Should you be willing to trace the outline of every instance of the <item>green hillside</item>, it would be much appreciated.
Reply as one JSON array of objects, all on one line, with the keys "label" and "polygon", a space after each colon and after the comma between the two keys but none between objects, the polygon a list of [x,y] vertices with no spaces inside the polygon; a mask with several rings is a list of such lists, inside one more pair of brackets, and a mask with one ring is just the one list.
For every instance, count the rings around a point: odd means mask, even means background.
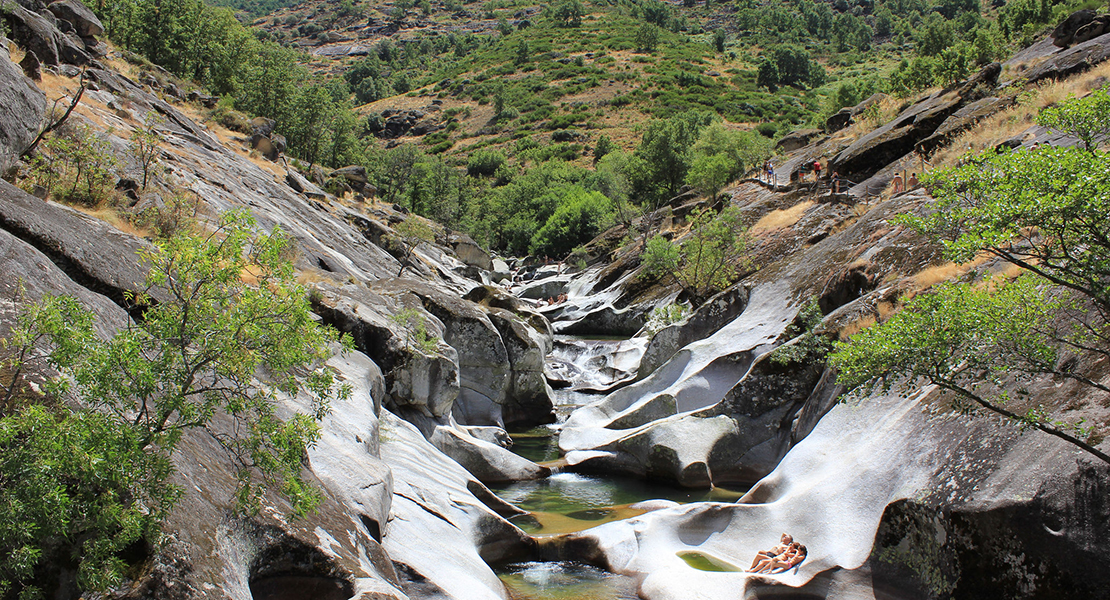
[{"label": "green hillside", "polygon": [[[1080,3],[1016,0],[999,8],[970,0],[742,1],[731,3],[665,3],[658,0],[566,1],[539,5],[523,0],[476,2],[308,2],[290,6],[236,2],[247,14],[274,10],[245,29],[229,10],[190,0],[154,3],[150,0],[129,0],[100,6],[111,39],[224,98],[212,119],[245,131],[245,114],[274,118],[293,158],[327,167],[365,164],[380,196],[470,234],[493,249],[515,254],[542,253],[562,256],[628,211],[646,210],[688,183],[703,189],[722,176],[708,165],[729,162],[728,177],[737,177],[766,158],[768,142],[797,128],[821,127],[829,114],[880,91],[901,97],[964,79],[981,65],[1006,55]],[[699,142],[706,125],[719,121],[729,136]],[[564,221],[589,220],[572,234],[552,218]],[[546,226],[560,242],[538,234]]]}]

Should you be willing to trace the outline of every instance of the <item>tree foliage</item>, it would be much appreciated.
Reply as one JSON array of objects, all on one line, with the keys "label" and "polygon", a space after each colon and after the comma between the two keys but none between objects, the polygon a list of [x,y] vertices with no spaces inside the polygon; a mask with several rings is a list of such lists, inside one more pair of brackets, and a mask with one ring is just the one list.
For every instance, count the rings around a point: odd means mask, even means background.
[{"label": "tree foliage", "polygon": [[1029,274],[1006,286],[981,286],[947,284],[908,303],[904,310],[883,324],[854,335],[850,344],[840,344],[833,360],[846,384],[857,385],[893,376],[923,377],[963,399],[1068,441],[1109,463],[1110,458],[1082,439],[1087,435],[1078,425],[1053,422],[1039,406],[1022,415],[1005,408],[1014,379],[1018,386],[1033,376],[1046,375],[1075,379],[1105,394],[1110,388],[1059,365],[1061,352],[1110,355],[1110,161],[1093,146],[1105,114],[1092,108],[1107,102],[1103,91],[1060,105],[1057,111],[1042,113],[1042,121],[1082,139],[1085,147],[989,152],[966,158],[962,166],[935,171],[923,180],[937,199],[931,215],[903,217],[899,220],[942,245],[947,258],[964,263],[985,252],[1014,264]]},{"label": "tree foliage", "polygon": [[[237,506],[243,511],[256,511],[261,493],[274,487],[290,499],[295,513],[302,516],[319,502],[319,494],[301,475],[306,448],[318,438],[318,420],[327,412],[330,399],[348,394],[327,369],[312,368],[330,355],[336,332],[315,324],[303,289],[294,282],[284,236],[280,230],[255,238],[252,219],[244,213],[228,213],[217,230],[204,237],[185,231],[157,243],[142,256],[150,266],[147,286],[153,297],[142,294],[134,298],[143,315],[105,341],[94,332],[92,315],[72,298],[48,296],[25,310],[6,344],[11,356],[27,358],[31,347],[41,347],[50,367],[64,375],[47,385],[48,398],[68,398],[76,409],[13,405],[0,421],[0,529],[19,528],[19,536],[2,535],[0,579],[33,595],[32,582],[65,585],[64,570],[76,571],[81,589],[102,589],[118,580],[122,566],[117,551],[142,537],[150,537],[179,494],[167,481],[170,460],[183,436],[193,429],[206,429],[224,449],[238,472]],[[281,419],[274,410],[279,394],[302,394],[310,399],[310,410]],[[9,370],[8,391],[26,391],[25,363]]]},{"label": "tree foliage", "polygon": [[829,363],[839,371],[839,381],[852,388],[879,381],[887,388],[902,376],[911,381],[921,378],[956,394],[956,408],[967,413],[974,404],[1065,440],[1108,462],[1110,458],[1082,439],[1087,433],[1081,425],[1050,421],[1041,407],[1034,407],[1019,415],[1005,406],[1018,398],[1007,389],[1016,388],[1019,395],[1033,376],[1048,373],[1069,376],[1057,368],[1058,359],[1055,341],[1046,328],[1060,308],[1059,302],[1047,294],[1038,277],[1027,276],[997,288],[967,284],[941,284],[932,292],[914,298],[898,313],[882,324],[856,333],[848,343],[837,343]]},{"label": "tree foliage", "polygon": [[695,304],[699,304],[716,291],[723,289],[735,281],[748,248],[748,237],[737,208],[731,206],[718,214],[710,210],[703,209],[692,214],[690,222],[690,233],[677,245],[660,236],[655,236],[649,240],[642,257],[645,273],[659,277],[673,274]]}]

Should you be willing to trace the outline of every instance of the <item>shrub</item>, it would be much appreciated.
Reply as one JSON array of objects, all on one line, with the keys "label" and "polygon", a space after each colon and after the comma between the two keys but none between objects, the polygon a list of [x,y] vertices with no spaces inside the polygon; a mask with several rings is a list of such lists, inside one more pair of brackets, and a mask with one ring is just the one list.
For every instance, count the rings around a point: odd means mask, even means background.
[{"label": "shrub", "polygon": [[467,174],[473,177],[484,176],[486,177],[493,176],[502,165],[505,164],[506,158],[504,154],[497,150],[490,150],[480,150],[471,154],[467,164]]}]

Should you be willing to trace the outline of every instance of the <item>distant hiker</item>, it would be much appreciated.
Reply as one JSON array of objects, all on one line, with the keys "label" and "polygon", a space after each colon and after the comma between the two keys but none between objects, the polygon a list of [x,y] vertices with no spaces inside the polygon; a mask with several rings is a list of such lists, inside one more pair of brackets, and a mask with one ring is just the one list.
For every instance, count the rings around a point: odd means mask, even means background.
[{"label": "distant hiker", "polygon": [[831,176],[831,181],[832,189],[834,194],[839,194],[839,179],[838,172],[834,171]]},{"label": "distant hiker", "polygon": [[915,189],[918,187],[919,183],[915,173],[911,173],[911,175],[907,183],[907,189]]},{"label": "distant hiker", "polygon": [[772,163],[769,159],[766,163],[767,183],[772,186],[773,191],[777,186],[776,184],[774,168]]},{"label": "distant hiker", "polygon": [[819,180],[821,171],[821,165],[819,161],[814,161],[813,168],[815,175],[815,182]]},{"label": "distant hiker", "polygon": [[892,179],[893,189],[893,194],[898,194],[904,191],[903,179],[901,173],[896,173]]}]

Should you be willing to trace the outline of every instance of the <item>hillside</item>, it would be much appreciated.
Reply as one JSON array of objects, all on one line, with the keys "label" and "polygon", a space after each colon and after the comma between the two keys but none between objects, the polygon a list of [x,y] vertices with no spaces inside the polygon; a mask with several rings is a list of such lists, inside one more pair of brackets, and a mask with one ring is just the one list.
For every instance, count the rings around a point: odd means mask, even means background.
[{"label": "hillside", "polygon": [[[468,21],[438,6],[393,33],[365,33],[397,7],[335,22],[351,39],[322,42],[322,50],[367,42],[374,55],[307,57],[202,4],[162,2],[163,29],[153,28],[148,1],[100,17],[72,0],[41,6],[27,0],[2,14],[11,39],[0,53],[0,516],[0,597],[228,598],[258,600],[316,598],[500,600],[538,597],[514,587],[521,580],[556,581],[553,593],[590,597],[579,579],[618,579],[621,595],[653,600],[787,596],[834,598],[1103,598],[1110,584],[1107,352],[1107,134],[1110,16],[1091,10],[1045,36],[1047,19],[1070,6],[1035,3],[1029,16],[981,25],[1005,38],[985,64],[938,72],[944,54],[920,55],[910,6],[826,6],[875,27],[883,8],[896,14],[890,40],[873,35],[867,51],[801,35],[813,3],[667,8],[665,27],[646,21],[653,3],[582,5],[581,24],[561,27],[535,5],[465,9],[482,17],[528,11],[529,27],[454,36],[431,32]],[[832,83],[760,86],[759,72],[777,45],[807,44]],[[804,560],[782,573],[744,572],[756,552],[772,547],[786,531],[808,547]],[[861,64],[832,64],[852,55],[890,61],[875,94],[839,94]],[[346,73],[378,84],[408,80],[412,90],[356,104]],[[291,32],[318,4],[281,8],[258,23]],[[770,108],[760,118],[737,117],[718,96]],[[977,11],[923,3],[926,23]],[[766,123],[822,126],[770,138],[757,128]],[[635,36],[648,24],[670,43],[638,50]],[[772,108],[795,98],[798,119]],[[715,48],[714,23],[727,32],[724,52]],[[537,455],[520,449],[539,438],[549,446]],[[952,37],[956,59],[975,44]],[[745,9],[761,17],[742,27]]]},{"label": "hillside", "polygon": [[[380,197],[465,232],[490,251],[563,257],[628,211],[659,204],[685,184],[706,188],[710,155],[721,154],[724,136],[693,150],[703,122],[718,120],[731,132],[732,180],[765,161],[765,143],[740,134],[754,131],[770,142],[804,129],[823,128],[829,116],[880,92],[906,100],[934,86],[948,86],[1017,48],[1073,10],[1077,4],[1019,0],[1001,8],[964,2],[758,2],[706,5],[637,0],[593,4],[567,0],[554,5],[491,2],[480,4],[322,2],[277,7],[246,30],[229,11],[191,0],[158,9],[146,0],[105,4],[100,10],[108,39],[131,52],[127,57],[144,71],[144,60],[205,88],[202,95],[221,97],[208,119],[247,135],[265,156],[284,150],[317,186],[343,193],[345,183],[316,168],[362,167]],[[247,123],[255,115],[275,120],[260,134]],[[665,129],[677,116],[694,126],[689,132]],[[565,224],[572,212],[587,223],[571,234]],[[547,190],[542,202],[521,198],[537,188]],[[661,160],[672,162],[666,169],[644,168]],[[673,147],[673,157],[649,156]]]}]

